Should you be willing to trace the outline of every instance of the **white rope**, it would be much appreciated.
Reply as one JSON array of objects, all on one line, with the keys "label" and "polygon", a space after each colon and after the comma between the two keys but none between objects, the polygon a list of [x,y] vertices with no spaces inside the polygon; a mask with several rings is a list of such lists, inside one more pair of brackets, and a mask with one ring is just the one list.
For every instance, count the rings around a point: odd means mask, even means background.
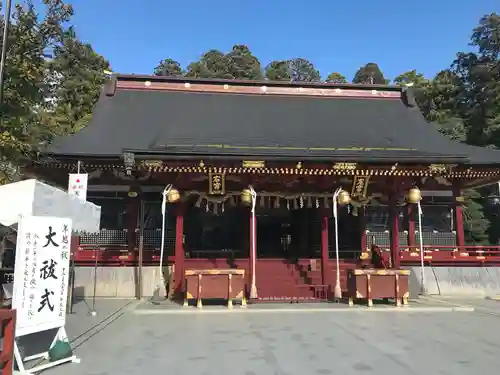
[{"label": "white rope", "polygon": [[251,226],[252,248],[251,247],[252,255],[251,285],[250,294],[250,298],[257,298],[256,282],[256,278],[255,274],[256,270],[256,229],[255,210],[257,194],[251,185],[248,190],[250,190],[252,199],[251,216]]},{"label": "white rope", "polygon": [[165,244],[165,236],[166,216],[166,212],[167,196],[170,191],[172,187],[172,185],[167,185],[163,191],[162,194],[162,204],[161,208],[162,218],[161,239],[160,256],[160,261],[159,265],[160,269],[161,281],[164,282],[163,267],[164,250]]},{"label": "white rope", "polygon": [[424,248],[423,244],[422,227],[422,217],[423,213],[421,207],[420,201],[417,202],[418,214],[419,231],[420,250],[421,272],[421,289],[422,293],[425,292],[425,280],[424,261]]},{"label": "white rope", "polygon": [[[333,196],[333,212],[334,220],[335,242],[336,264],[336,288],[337,290],[340,286],[340,271],[339,250],[338,227],[338,207],[337,200],[338,196],[342,190],[341,188],[338,188],[335,192]],[[338,297],[340,296],[335,296]]]}]

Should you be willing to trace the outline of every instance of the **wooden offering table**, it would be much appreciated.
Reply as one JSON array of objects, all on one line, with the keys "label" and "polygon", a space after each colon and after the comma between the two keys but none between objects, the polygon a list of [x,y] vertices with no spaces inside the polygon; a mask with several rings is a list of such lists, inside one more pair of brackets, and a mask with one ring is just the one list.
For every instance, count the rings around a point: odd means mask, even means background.
[{"label": "wooden offering table", "polygon": [[349,302],[349,306],[353,305],[355,299],[366,299],[369,307],[373,306],[373,299],[386,299],[391,298],[395,299],[396,306],[407,305],[409,293],[408,285],[409,281],[409,270],[367,269],[349,269],[347,272],[347,285]]},{"label": "wooden offering table", "polygon": [[232,309],[233,303],[233,299],[241,300],[242,306],[246,306],[245,285],[245,270],[241,269],[209,269],[205,270],[185,270],[185,295],[184,306],[188,306],[188,301],[192,299],[196,299],[198,308],[202,308],[202,299],[219,299],[228,301],[227,307]]}]

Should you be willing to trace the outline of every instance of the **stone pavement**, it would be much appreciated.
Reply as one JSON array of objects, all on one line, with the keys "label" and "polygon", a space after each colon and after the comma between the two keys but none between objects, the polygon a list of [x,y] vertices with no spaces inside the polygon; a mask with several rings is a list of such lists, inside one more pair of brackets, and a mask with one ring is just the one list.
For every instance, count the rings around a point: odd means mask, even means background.
[{"label": "stone pavement", "polygon": [[[179,375],[241,375],[283,375],[374,374],[457,375],[479,373],[494,373],[500,364],[498,332],[499,316],[474,312],[457,312],[420,309],[418,313],[395,313],[390,310],[372,313],[362,309],[342,313],[300,308],[285,313],[278,308],[242,313],[221,310],[216,314],[207,314],[203,311],[185,314],[158,314],[144,315],[133,313],[145,308],[140,306],[134,311],[135,305],[129,305],[121,316],[101,330],[90,339],[79,344],[75,351],[82,363],[65,365],[45,371],[49,375],[113,375],[169,373]],[[67,330],[71,335],[77,320],[69,318]]]}]

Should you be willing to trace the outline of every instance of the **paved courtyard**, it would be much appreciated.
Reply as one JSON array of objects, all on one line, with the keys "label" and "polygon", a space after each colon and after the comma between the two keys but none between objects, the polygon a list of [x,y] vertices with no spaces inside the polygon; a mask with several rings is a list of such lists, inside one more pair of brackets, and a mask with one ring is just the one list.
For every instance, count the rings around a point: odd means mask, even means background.
[{"label": "paved courtyard", "polygon": [[[411,312],[373,312],[364,310],[338,311],[298,309],[286,312],[273,309],[266,311],[227,312],[179,314],[138,314],[134,304],[126,306],[127,302],[107,301],[116,305],[112,308],[102,302],[98,308],[110,310],[95,317],[87,317],[85,305],[79,305],[74,316],[70,317],[67,329],[70,336],[76,337],[72,330],[85,332],[80,326],[92,318],[96,322],[110,316],[101,326],[90,331],[90,339],[84,339],[85,334],[75,342],[75,352],[81,359],[81,364],[69,364],[48,370],[43,374],[64,375],[158,374],[167,373],[179,375],[226,374],[245,375],[382,374],[454,375],[496,372],[500,364],[500,302],[488,301],[489,313],[480,312],[424,310]],[[81,319],[75,319],[80,313]]]}]

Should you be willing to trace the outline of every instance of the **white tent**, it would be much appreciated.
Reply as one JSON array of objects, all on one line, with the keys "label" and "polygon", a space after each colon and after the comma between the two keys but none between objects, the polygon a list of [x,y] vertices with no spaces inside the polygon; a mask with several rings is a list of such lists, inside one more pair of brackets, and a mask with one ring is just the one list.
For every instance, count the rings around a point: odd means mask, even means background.
[{"label": "white tent", "polygon": [[98,233],[100,224],[101,207],[71,195],[63,190],[50,186],[34,179],[27,180],[0,186],[0,224],[10,227],[18,223],[21,216],[47,216],[67,218],[72,219],[72,227],[74,232],[79,232]]}]

